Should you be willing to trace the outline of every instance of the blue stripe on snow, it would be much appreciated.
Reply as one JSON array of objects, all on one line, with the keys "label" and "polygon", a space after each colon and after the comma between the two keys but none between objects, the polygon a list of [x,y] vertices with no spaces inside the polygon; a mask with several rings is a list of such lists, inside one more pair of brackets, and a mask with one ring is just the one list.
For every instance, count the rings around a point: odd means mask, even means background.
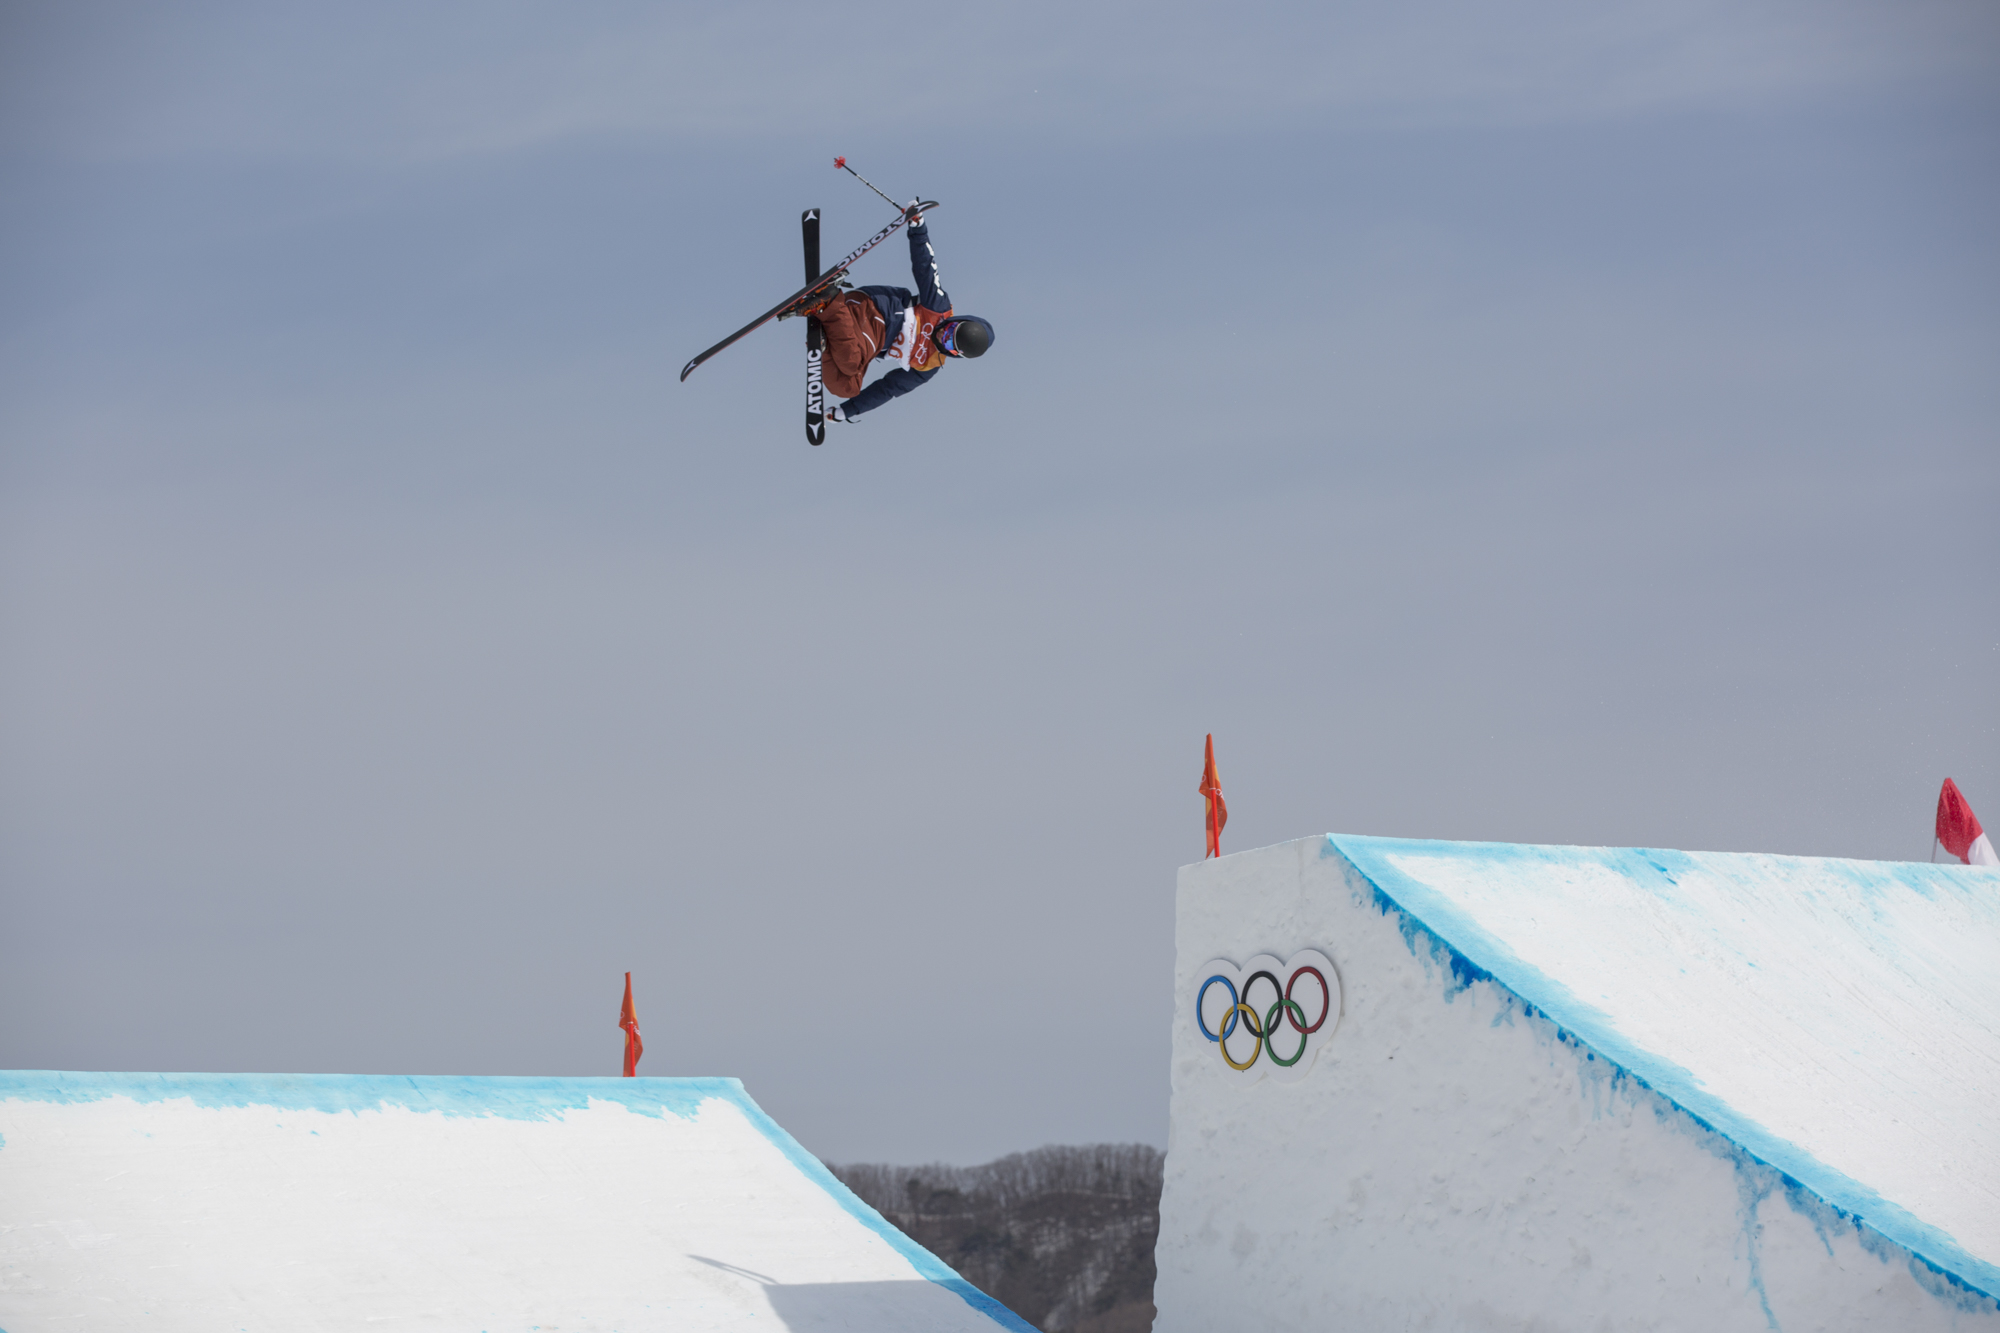
[{"label": "blue stripe on snow", "polygon": [[[1448,962],[1455,991],[1481,980],[1497,984],[1639,1083],[1664,1096],[1697,1120],[1847,1215],[1919,1257],[1946,1278],[1991,1297],[2000,1297],[2000,1267],[1969,1253],[1949,1235],[1742,1114],[1703,1087],[1691,1071],[1642,1049],[1626,1038],[1608,1016],[1553,977],[1523,960],[1444,893],[1400,871],[1392,858],[1449,855],[1490,863],[1560,863],[1588,860],[1637,877],[1644,868],[1672,882],[1665,861],[1691,862],[1688,854],[1668,851],[1429,841],[1328,834],[1323,852],[1341,855],[1371,883],[1378,906],[1403,916],[1403,932],[1414,953],[1419,930]],[[1952,873],[1952,867],[1895,864],[1895,871]],[[1913,876],[1919,889],[1940,883],[1933,873]]]},{"label": "blue stripe on snow", "polygon": [[559,1078],[484,1076],[172,1073],[0,1071],[0,1099],[79,1104],[122,1095],[140,1104],[184,1099],[203,1109],[260,1106],[331,1113],[369,1111],[392,1105],[420,1112],[437,1111],[449,1117],[482,1116],[523,1120],[554,1120],[564,1111],[585,1109],[591,1100],[617,1103],[640,1115],[692,1117],[703,1100],[743,1098],[740,1081],[732,1078]]}]

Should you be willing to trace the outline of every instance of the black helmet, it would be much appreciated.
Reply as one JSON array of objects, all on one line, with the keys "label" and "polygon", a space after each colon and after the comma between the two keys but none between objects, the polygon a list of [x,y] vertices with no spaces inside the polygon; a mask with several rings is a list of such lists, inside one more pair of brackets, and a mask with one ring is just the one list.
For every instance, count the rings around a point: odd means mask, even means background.
[{"label": "black helmet", "polygon": [[952,356],[976,358],[989,349],[993,341],[993,330],[989,322],[977,316],[956,316],[943,322],[934,332],[934,339],[941,350]]}]

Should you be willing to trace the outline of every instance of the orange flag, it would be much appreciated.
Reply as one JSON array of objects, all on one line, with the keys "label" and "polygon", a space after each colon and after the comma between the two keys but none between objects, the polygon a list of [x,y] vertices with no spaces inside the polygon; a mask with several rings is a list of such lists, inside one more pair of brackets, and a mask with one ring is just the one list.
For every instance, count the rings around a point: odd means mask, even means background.
[{"label": "orange flag", "polygon": [[1205,763],[1198,791],[1206,798],[1207,849],[1204,859],[1209,856],[1220,857],[1219,836],[1226,823],[1228,815],[1215,763],[1212,734],[1208,734],[1206,742]]},{"label": "orange flag", "polygon": [[628,970],[625,974],[625,989],[619,1025],[626,1033],[623,1077],[635,1077],[637,1065],[643,1052],[643,1045],[638,1027],[632,994],[631,974]]}]

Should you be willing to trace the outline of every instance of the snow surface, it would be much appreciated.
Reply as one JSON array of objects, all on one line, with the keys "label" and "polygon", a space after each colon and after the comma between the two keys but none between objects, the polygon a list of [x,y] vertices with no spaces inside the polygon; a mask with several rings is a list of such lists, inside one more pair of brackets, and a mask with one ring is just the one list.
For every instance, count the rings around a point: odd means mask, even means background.
[{"label": "snow surface", "polygon": [[[1995,1030],[1976,960],[1990,957],[1995,876],[1954,868],[1335,838],[1306,839],[1183,868],[1178,889],[1171,1119],[1158,1258],[1158,1333],[1234,1328],[1803,1330],[2000,1328],[1978,1240],[1994,1133],[1980,1100]],[[1291,954],[1320,949],[1339,971],[1344,1013],[1307,1075],[1295,1083],[1233,1079],[1197,1026],[1195,1000],[1211,959]],[[1752,1116],[1753,1093],[1815,1125],[1875,1124],[1871,1154],[1904,1174],[1860,1184],[1861,1156],[1841,1157],[1838,1171]],[[1869,1104],[1920,1070],[1933,1100],[1907,1131]],[[1866,1051],[1903,1022],[1932,1061],[1874,1062]],[[1789,970],[1790,987],[1742,973]],[[1939,1124],[1959,1126],[1960,1140],[1939,1144]],[[1673,1028],[1672,1057],[1651,1049]]]},{"label": "snow surface", "polygon": [[1962,866],[1670,851],[1427,842],[1336,836],[1329,841],[1387,895],[1564,1028],[1824,1199],[1995,1295],[2000,1290],[2000,872]]},{"label": "snow surface", "polygon": [[863,1204],[760,1110],[734,1079],[566,1079],[65,1073],[0,1071],[0,1326],[18,1333],[55,1326],[101,1329],[513,1329],[1030,1330]]}]

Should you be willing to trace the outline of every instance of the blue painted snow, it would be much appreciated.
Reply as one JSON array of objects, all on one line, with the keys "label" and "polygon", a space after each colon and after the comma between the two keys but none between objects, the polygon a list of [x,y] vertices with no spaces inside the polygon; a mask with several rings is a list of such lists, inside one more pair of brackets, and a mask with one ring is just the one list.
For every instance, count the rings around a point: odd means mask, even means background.
[{"label": "blue painted snow", "polygon": [[439,1112],[448,1117],[475,1116],[523,1120],[554,1120],[567,1111],[586,1109],[591,1100],[616,1103],[637,1114],[691,1118],[702,1102],[712,1099],[749,1102],[739,1080],[731,1078],[556,1078],[483,1076],[175,1073],[0,1071],[0,1098],[49,1103],[85,1103],[121,1096],[143,1104],[183,1099],[208,1109],[258,1106],[339,1114],[398,1107],[418,1112]]},{"label": "blue painted snow", "polygon": [[[2000,1266],[1967,1252],[1954,1237],[1806,1151],[1708,1090],[1696,1073],[1641,1046],[1620,1029],[1615,1017],[1577,994],[1562,979],[1526,962],[1447,892],[1403,872],[1395,858],[1453,858],[1531,884],[1535,871],[1558,874],[1584,866],[1609,870],[1669,898],[1682,877],[1729,863],[1729,854],[1630,849],[1412,840],[1329,834],[1322,853],[1342,856],[1369,882],[1376,907],[1394,918],[1412,954],[1436,961],[1447,974],[1446,999],[1481,981],[1492,984],[1556,1026],[1558,1037],[1608,1061],[1614,1071],[1663,1096],[1698,1123],[1783,1176],[1788,1194],[1803,1189],[1860,1228],[1865,1245],[1869,1228],[1914,1255],[1929,1272],[1911,1270],[1934,1296],[1991,1309],[1986,1299],[2000,1297]],[[1738,858],[1752,874],[1774,865],[1798,872],[1802,892],[1853,894],[1866,904],[1893,887],[1927,899],[1981,895],[1981,912],[2000,910],[2000,875],[1959,866],[1746,855]],[[1616,951],[1620,941],[1607,939],[1599,946]]]},{"label": "blue painted snow", "polygon": [[77,1105],[121,1096],[143,1104],[185,1099],[202,1108],[265,1108],[355,1114],[393,1107],[454,1117],[492,1117],[520,1120],[554,1120],[571,1110],[586,1110],[591,1102],[614,1103],[642,1116],[692,1118],[705,1102],[720,1100],[735,1106],[778,1152],[854,1220],[881,1238],[923,1278],[952,1292],[1010,1333],[1037,1333],[1031,1325],[971,1284],[863,1202],[760,1107],[735,1078],[562,1078],[479,1076],[75,1072],[0,1070],[0,1099]]}]

